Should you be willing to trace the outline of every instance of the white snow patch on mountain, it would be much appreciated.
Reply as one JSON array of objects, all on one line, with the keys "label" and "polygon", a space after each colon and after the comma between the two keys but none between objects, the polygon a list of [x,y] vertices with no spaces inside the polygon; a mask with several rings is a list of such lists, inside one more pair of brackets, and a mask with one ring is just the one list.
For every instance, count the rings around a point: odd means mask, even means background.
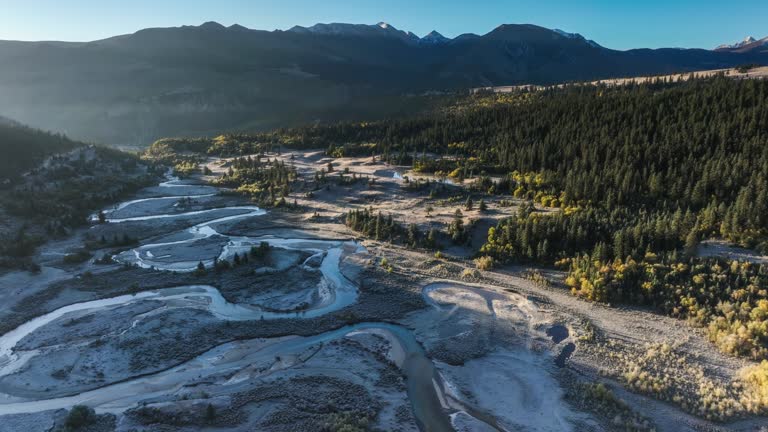
[{"label": "white snow patch on mountain", "polygon": [[753,43],[757,41],[754,37],[750,36],[748,36],[742,41],[738,42],[734,44],[724,44],[717,47],[715,48],[718,49],[736,49]]}]

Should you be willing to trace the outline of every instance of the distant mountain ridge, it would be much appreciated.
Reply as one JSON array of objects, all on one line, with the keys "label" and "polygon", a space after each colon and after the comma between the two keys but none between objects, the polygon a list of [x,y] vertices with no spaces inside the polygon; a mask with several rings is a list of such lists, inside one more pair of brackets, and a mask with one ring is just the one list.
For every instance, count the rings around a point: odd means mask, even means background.
[{"label": "distant mountain ridge", "polygon": [[768,36],[758,40],[751,36],[748,36],[743,40],[734,44],[727,44],[721,45],[715,48],[716,51],[728,51],[745,53],[760,50],[768,53]]},{"label": "distant mountain ridge", "polygon": [[123,145],[146,144],[159,137],[174,135],[211,135],[227,130],[255,130],[323,120],[354,119],[407,114],[413,100],[399,100],[407,95],[461,90],[476,87],[523,84],[543,84],[723,68],[750,63],[768,64],[768,52],[748,44],[736,49],[639,49],[620,51],[605,48],[581,35],[528,24],[504,24],[483,35],[465,34],[449,39],[435,31],[421,37],[383,22],[375,25],[334,23],[272,31],[253,30],[236,24],[228,27],[209,21],[199,26],[151,28],[92,42],[26,42],[0,41],[0,111],[26,124],[45,129],[61,131],[77,139]]},{"label": "distant mountain ridge", "polygon": [[746,45],[753,44],[751,43],[757,42],[755,38],[751,36],[748,36],[743,40],[734,44],[726,44],[720,45],[714,49],[735,49],[740,48]]},{"label": "distant mountain ridge", "polygon": [[390,37],[401,40],[410,44],[437,45],[450,43],[454,40],[444,36],[435,30],[432,31],[423,37],[420,37],[412,32],[400,30],[385,22],[380,22],[375,25],[336,23],[331,23],[327,24],[319,23],[309,27],[295,26],[286,31],[302,34],[326,35],[360,37]]},{"label": "distant mountain ridge", "polygon": [[408,43],[418,43],[420,38],[412,32],[407,32],[399,30],[385,22],[381,22],[375,25],[357,24],[335,23],[325,24],[319,23],[309,27],[295,26],[286,31],[301,34],[347,36],[358,37],[389,37],[401,40]]},{"label": "distant mountain ridge", "polygon": [[423,44],[430,44],[435,45],[449,43],[452,39],[446,37],[441,34],[435,30],[434,30],[429,33],[420,39],[419,42]]}]

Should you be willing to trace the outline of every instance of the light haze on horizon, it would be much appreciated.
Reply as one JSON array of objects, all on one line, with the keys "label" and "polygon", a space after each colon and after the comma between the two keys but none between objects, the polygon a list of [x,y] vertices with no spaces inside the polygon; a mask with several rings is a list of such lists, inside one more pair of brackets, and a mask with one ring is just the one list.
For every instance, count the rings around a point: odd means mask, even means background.
[{"label": "light haze on horizon", "polygon": [[485,34],[502,23],[528,23],[582,34],[604,46],[616,49],[678,47],[711,49],[720,44],[737,42],[747,36],[768,37],[768,2],[754,2],[745,7],[734,7],[730,2],[706,0],[683,0],[673,1],[649,0],[642,2],[599,0],[479,0],[471,2],[454,0],[388,1],[356,0],[270,0],[220,0],[215,2],[198,0],[134,0],[129,2],[81,0],[56,1],[52,0],[25,1],[17,0],[0,0],[0,40],[33,40],[91,41],[134,32],[147,27],[171,27],[183,25],[198,25],[207,21],[216,21],[226,25],[237,23],[249,28],[262,30],[287,29],[295,25],[307,26],[320,22],[375,23],[383,20],[400,29],[414,32],[421,37],[433,29],[451,38],[463,33]]}]

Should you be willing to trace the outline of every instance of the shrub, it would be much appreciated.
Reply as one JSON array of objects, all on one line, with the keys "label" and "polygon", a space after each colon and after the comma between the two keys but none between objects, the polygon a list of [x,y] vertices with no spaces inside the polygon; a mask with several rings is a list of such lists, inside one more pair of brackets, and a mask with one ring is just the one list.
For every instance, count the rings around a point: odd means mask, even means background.
[{"label": "shrub", "polygon": [[601,383],[580,383],[567,392],[567,398],[575,402],[579,406],[588,411],[593,412],[612,419],[612,423],[621,430],[642,432],[655,430],[648,419],[631,409],[626,402],[616,396],[611,390]]},{"label": "shrub", "polygon": [[461,276],[462,279],[477,279],[481,277],[481,275],[478,270],[474,269],[467,268],[462,271]]},{"label": "shrub", "polygon": [[197,265],[196,270],[195,268],[194,274],[199,277],[200,277],[204,276],[207,272],[204,264],[201,260]]},{"label": "shrub", "polygon": [[216,419],[217,413],[215,408],[212,404],[208,403],[206,407],[205,416],[206,421],[210,423],[212,422]]},{"label": "shrub", "polygon": [[96,419],[96,415],[93,409],[83,405],[75,405],[68,414],[65,420],[65,424],[66,430],[76,431],[94,423]]},{"label": "shrub", "polygon": [[391,273],[394,269],[391,264],[390,265],[386,257],[385,257],[383,258],[382,258],[379,264],[381,268],[386,270],[387,272]]},{"label": "shrub", "polygon": [[95,264],[105,265],[112,264],[115,262],[113,259],[112,255],[108,254],[104,254],[100,259],[94,260]]},{"label": "shrub", "polygon": [[488,209],[488,207],[484,199],[481,199],[479,203],[479,207],[478,208],[480,212],[486,212]]},{"label": "shrub", "polygon": [[266,257],[270,250],[270,246],[268,242],[262,240],[258,247],[253,246],[250,251],[251,257],[256,258],[262,258]]},{"label": "shrub", "polygon": [[84,250],[78,250],[77,252],[64,255],[63,260],[64,264],[77,264],[82,263],[86,261],[92,257],[92,254],[87,251],[83,249]]},{"label": "shrub", "polygon": [[741,371],[740,376],[741,380],[744,384],[745,390],[741,402],[747,411],[756,414],[764,414],[768,412],[768,361],[765,360],[758,364],[746,368]]},{"label": "shrub", "polygon": [[755,68],[759,67],[759,65],[755,64],[743,64],[745,65],[741,65],[736,68],[739,73],[746,73]]},{"label": "shrub", "polygon": [[[550,286],[551,282],[547,277],[538,270],[533,270],[528,272],[524,276],[525,278],[533,282],[537,285],[541,286],[546,287]],[[566,284],[570,286],[569,284],[570,280],[566,280]]]},{"label": "shrub", "polygon": [[476,268],[480,270],[489,270],[493,268],[495,263],[493,258],[489,256],[485,256],[477,258],[474,261]]},{"label": "shrub", "polygon": [[322,431],[335,432],[365,432],[369,430],[370,419],[366,415],[362,413],[345,412],[331,414],[323,428]]}]

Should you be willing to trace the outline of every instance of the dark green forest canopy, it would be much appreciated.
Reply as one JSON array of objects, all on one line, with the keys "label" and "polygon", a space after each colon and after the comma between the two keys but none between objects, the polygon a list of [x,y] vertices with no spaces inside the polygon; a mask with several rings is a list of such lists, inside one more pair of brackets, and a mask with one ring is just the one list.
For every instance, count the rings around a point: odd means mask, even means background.
[{"label": "dark green forest canopy", "polygon": [[768,165],[768,82],[760,80],[735,80],[719,77],[682,83],[655,83],[618,87],[577,86],[519,95],[517,102],[487,103],[488,95],[471,96],[460,110],[447,109],[414,119],[310,126],[253,135],[226,135],[210,140],[209,153],[227,155],[252,153],[281,146],[292,148],[328,148],[334,156],[381,154],[392,162],[411,163],[423,157],[448,156],[458,158],[453,164],[473,167],[475,173],[540,172],[553,172],[552,191],[565,192],[567,202],[651,203],[656,206],[667,203],[694,208],[706,206],[713,197],[722,200],[734,200],[743,186],[765,184]]},{"label": "dark green forest canopy", "polygon": [[[526,244],[516,243],[521,255],[549,261],[581,251],[590,251],[600,242],[610,245],[602,249],[606,258],[652,249],[665,250],[677,249],[694,230],[695,236],[720,235],[750,247],[763,242],[768,232],[768,80],[734,80],[722,76],[675,83],[660,81],[624,86],[574,86],[508,95],[471,95],[429,115],[405,120],[388,120],[366,123],[339,123],[278,130],[254,135],[224,135],[208,140],[163,140],[152,147],[170,147],[177,151],[200,150],[206,146],[209,154],[228,156],[286,148],[326,148],[331,156],[379,155],[390,163],[413,164],[419,171],[451,171],[458,168],[466,173],[508,175],[514,172],[540,174],[546,181],[528,187],[522,197],[535,198],[537,193],[555,197],[559,207],[577,206],[588,210],[573,217],[562,216],[537,224],[533,237],[526,234]],[[497,193],[510,193],[522,185],[510,176],[492,189]],[[514,229],[527,232],[536,221],[523,222],[519,217]]]},{"label": "dark green forest canopy", "polygon": [[[287,149],[326,149],[330,157],[375,155],[391,163],[412,165],[417,172],[459,173],[458,178],[481,175],[469,188],[475,195],[509,195],[550,207],[560,207],[562,211],[542,213],[528,203],[490,229],[479,253],[504,262],[558,263],[570,268],[566,282],[574,294],[590,300],[651,305],[663,312],[707,327],[709,337],[723,351],[756,359],[768,358],[768,331],[768,266],[695,257],[701,239],[715,236],[768,253],[768,80],[733,80],[721,76],[675,83],[659,81],[625,86],[576,86],[507,95],[482,94],[469,96],[431,114],[412,119],[307,126],[252,135],[223,135],[203,143],[193,140],[168,140],[157,144],[159,150],[189,151],[206,145],[208,154],[229,156]],[[345,220],[352,229],[377,237],[378,215],[351,211]]]}]

